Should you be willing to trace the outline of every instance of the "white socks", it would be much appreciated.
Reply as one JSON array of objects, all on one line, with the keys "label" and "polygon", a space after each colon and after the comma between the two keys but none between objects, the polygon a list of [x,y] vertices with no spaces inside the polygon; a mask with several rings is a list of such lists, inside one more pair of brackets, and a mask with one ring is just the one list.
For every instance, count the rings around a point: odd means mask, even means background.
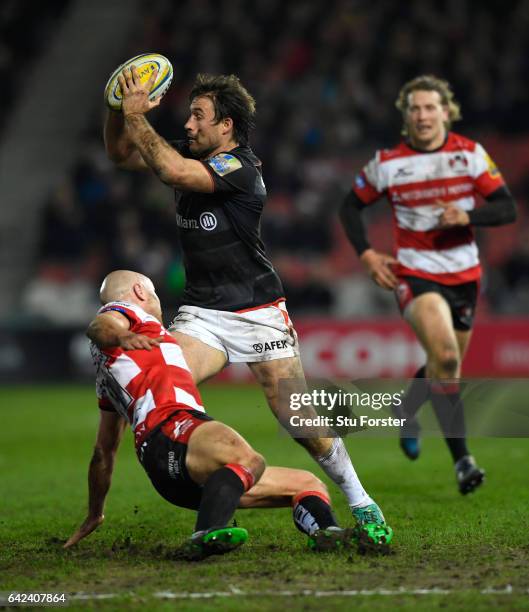
[{"label": "white socks", "polygon": [[358,507],[362,507],[374,503],[370,496],[365,491],[356,473],[342,439],[340,438],[335,438],[330,449],[326,455],[315,458],[323,470],[342,490],[346,497],[351,508]]}]

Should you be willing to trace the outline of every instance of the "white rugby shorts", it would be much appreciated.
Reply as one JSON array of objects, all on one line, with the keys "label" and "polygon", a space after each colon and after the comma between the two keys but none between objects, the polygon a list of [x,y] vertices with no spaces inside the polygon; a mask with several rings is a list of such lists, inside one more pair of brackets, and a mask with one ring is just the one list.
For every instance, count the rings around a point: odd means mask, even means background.
[{"label": "white rugby shorts", "polygon": [[260,362],[283,358],[299,356],[299,348],[298,339],[288,314],[284,299],[274,303],[234,312],[215,310],[186,305],[180,307],[178,313],[169,327],[169,331],[175,331],[194,337],[206,344],[223,352],[231,363],[244,362]]}]

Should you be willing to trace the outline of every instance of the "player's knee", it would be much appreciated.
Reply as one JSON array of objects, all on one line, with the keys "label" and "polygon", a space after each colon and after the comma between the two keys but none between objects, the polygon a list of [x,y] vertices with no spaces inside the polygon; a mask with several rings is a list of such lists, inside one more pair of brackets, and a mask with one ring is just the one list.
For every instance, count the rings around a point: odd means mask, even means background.
[{"label": "player's knee", "polygon": [[240,452],[234,461],[248,469],[252,474],[256,482],[260,478],[264,471],[266,466],[265,460],[263,456],[250,448]]},{"label": "player's knee", "polygon": [[296,478],[296,486],[297,490],[295,494],[297,494],[306,491],[315,491],[323,494],[329,498],[329,493],[326,485],[320,479],[310,472],[305,470],[300,470],[299,474]]},{"label": "player's knee", "polygon": [[437,376],[454,376],[456,375],[460,365],[460,358],[457,349],[453,348],[446,348],[437,352],[434,356],[434,363]]},{"label": "player's knee", "polygon": [[250,459],[251,463],[249,468],[252,472],[256,481],[261,477],[266,467],[266,463],[264,457],[260,454],[254,451],[253,450],[253,454]]}]

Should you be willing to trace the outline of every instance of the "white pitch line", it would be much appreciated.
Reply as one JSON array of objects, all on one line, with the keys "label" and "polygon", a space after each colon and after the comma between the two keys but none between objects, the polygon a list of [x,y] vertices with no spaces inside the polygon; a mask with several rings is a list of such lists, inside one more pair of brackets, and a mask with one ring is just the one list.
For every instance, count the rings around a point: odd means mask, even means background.
[{"label": "white pitch line", "polygon": [[[328,597],[387,596],[416,595],[420,596],[437,595],[448,595],[460,593],[464,590],[456,590],[436,588],[423,588],[407,589],[403,587],[396,589],[386,589],[334,590],[314,590],[310,589],[292,590],[280,590],[246,591],[231,587],[229,591],[193,592],[183,592],[161,591],[152,593],[152,597],[156,599],[203,599],[241,597],[297,597],[308,596],[317,598]],[[98,600],[115,598],[127,595],[134,596],[133,592],[124,592],[122,593],[77,593],[67,596],[71,600]],[[529,588],[515,589],[511,585],[507,585],[503,588],[488,587],[479,591],[480,595],[500,595],[529,594]]]}]

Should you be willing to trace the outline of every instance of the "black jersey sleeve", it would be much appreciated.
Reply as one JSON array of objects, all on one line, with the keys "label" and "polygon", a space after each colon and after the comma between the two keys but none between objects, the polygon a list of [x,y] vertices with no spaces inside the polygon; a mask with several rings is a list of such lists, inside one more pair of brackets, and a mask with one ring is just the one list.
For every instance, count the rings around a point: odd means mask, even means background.
[{"label": "black jersey sleeve", "polygon": [[367,237],[367,232],[362,217],[362,211],[366,206],[354,191],[351,191],[344,200],[339,211],[339,216],[347,236],[350,242],[359,256],[365,251],[371,247]]},{"label": "black jersey sleeve", "polygon": [[468,213],[471,224],[475,226],[498,226],[514,222],[517,214],[515,200],[506,186],[502,186],[486,197],[486,203]]},{"label": "black jersey sleeve", "polygon": [[213,180],[215,192],[224,192],[255,193],[255,188],[260,188],[265,191],[264,184],[260,174],[256,167],[243,161],[236,156],[230,153],[221,153],[208,160],[203,162],[206,168],[210,173]]}]

